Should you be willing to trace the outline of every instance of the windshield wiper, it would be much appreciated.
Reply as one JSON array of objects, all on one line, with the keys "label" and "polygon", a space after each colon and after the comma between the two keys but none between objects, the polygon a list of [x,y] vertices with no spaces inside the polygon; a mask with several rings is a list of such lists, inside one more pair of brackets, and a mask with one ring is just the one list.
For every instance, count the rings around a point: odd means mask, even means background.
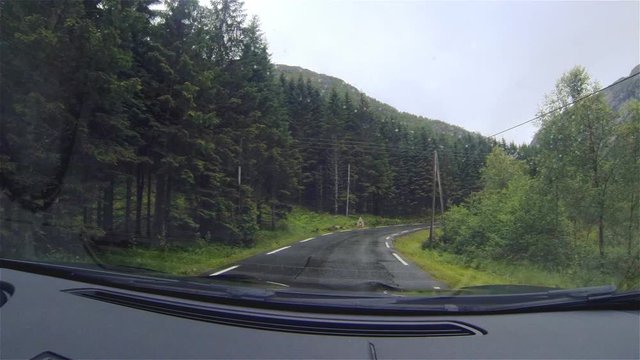
[{"label": "windshield wiper", "polygon": [[[77,281],[163,295],[209,302],[218,302],[227,304],[302,310],[307,311],[329,311],[351,313],[392,313],[408,315],[413,314],[447,314],[456,313],[479,314],[600,309],[640,310],[640,291],[617,293],[612,286],[572,289],[556,289],[538,292],[494,295],[460,295],[453,291],[444,291],[436,296],[406,296],[390,293],[353,292],[295,288],[277,289],[270,287],[245,286],[235,277],[235,286],[231,286],[230,281],[213,281],[199,277],[177,277],[169,275],[148,275],[120,273],[91,268],[14,260],[0,259],[0,267],[25,271]],[[264,280],[244,276],[245,282],[266,284]]]},{"label": "windshield wiper", "polygon": [[[608,308],[635,309],[640,309],[640,291],[624,293],[616,293],[616,286],[604,286],[569,289],[556,289],[526,292],[505,293],[502,287],[497,285],[498,293],[491,293],[486,290],[490,287],[482,287],[480,292],[473,288],[462,289],[438,296],[424,297],[410,297],[398,298],[395,303],[402,306],[409,306],[446,304],[448,311],[480,313],[520,312],[598,309]],[[523,286],[523,289],[534,289],[531,287]]]}]

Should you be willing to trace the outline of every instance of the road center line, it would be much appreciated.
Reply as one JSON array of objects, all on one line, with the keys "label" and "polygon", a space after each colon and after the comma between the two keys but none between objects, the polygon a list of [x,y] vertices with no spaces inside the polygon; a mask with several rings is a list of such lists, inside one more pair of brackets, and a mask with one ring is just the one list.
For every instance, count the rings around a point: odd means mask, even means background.
[{"label": "road center line", "polygon": [[239,265],[235,265],[235,266],[230,267],[214,273],[209,275],[210,276],[216,276],[224,273],[235,269],[239,267]]},{"label": "road center line", "polygon": [[300,243],[303,243],[314,239],[314,237],[310,237],[312,238],[308,238],[300,241]]},{"label": "road center line", "polygon": [[281,248],[280,248],[267,253],[265,254],[268,255],[274,254],[276,253],[289,248],[292,246],[286,246]]},{"label": "road center line", "polygon": [[390,248],[389,244],[387,244],[389,243],[385,241],[385,246],[388,248]]},{"label": "road center line", "polygon": [[393,253],[393,256],[404,265],[407,266],[408,266],[408,263],[403,260],[400,256],[395,253]]}]

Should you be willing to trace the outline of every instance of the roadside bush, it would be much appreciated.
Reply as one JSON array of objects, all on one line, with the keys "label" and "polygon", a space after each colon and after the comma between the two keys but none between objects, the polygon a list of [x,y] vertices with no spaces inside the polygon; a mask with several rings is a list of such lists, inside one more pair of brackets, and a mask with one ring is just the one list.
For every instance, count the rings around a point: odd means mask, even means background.
[{"label": "roadside bush", "polygon": [[[567,264],[569,249],[568,228],[563,216],[562,209],[556,206],[541,184],[527,175],[523,164],[509,157],[501,150],[494,150],[489,157],[498,158],[487,160],[487,168],[484,172],[486,188],[482,191],[471,196],[467,202],[460,206],[453,207],[446,213],[443,240],[446,249],[474,261],[482,257],[496,260],[529,261],[545,267],[555,268]],[[492,165],[511,168],[503,173],[491,168]],[[503,174],[509,174],[508,179]]]}]

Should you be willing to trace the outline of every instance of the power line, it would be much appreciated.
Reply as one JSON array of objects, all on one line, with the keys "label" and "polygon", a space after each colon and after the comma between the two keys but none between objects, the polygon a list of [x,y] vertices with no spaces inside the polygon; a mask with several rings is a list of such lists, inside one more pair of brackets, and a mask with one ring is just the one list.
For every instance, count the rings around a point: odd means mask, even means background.
[{"label": "power line", "polygon": [[627,76],[605,87],[584,96],[577,99],[570,103],[561,106],[541,114],[531,119],[515,125],[506,129],[489,136],[489,138],[494,137],[501,134],[519,127],[548,115],[557,111],[562,110],[576,103],[601,92],[630,79],[636,76],[640,75],[640,72]]},{"label": "power line", "polygon": [[[397,158],[404,155],[407,156],[422,156],[426,154],[430,154],[434,149],[395,149],[394,151],[383,154],[390,158]],[[477,157],[478,152],[470,153],[466,154],[453,152],[449,152],[445,151],[443,156],[454,159],[463,160],[471,160],[475,157]],[[314,144],[308,143],[304,145],[306,149],[318,151],[328,151],[332,149],[323,144]],[[368,149],[361,148],[356,151],[373,155],[382,155],[378,152],[385,149],[376,149],[372,148]]]},{"label": "power line", "polygon": [[[332,146],[347,147],[353,147],[359,150],[363,149],[368,150],[406,151],[417,150],[423,149],[422,147],[411,145],[413,144],[393,144],[377,143],[366,141],[354,141],[342,139],[340,140],[331,140],[320,138],[301,137],[292,139],[293,142],[297,143],[301,146],[317,145],[326,146],[328,150]],[[443,144],[431,143],[432,146],[440,149],[441,150],[446,148]],[[462,155],[464,153],[464,149],[460,149],[457,153],[458,155]],[[448,153],[456,153],[453,151],[448,151]]]},{"label": "power line", "polygon": [[[421,156],[425,154],[430,154],[435,149],[431,148],[403,148],[396,146],[387,147],[386,145],[380,145],[372,144],[362,147],[352,144],[341,144],[342,147],[354,147],[354,151],[375,155],[379,155],[381,151],[388,151],[384,155],[391,157],[396,157],[400,155],[410,155]],[[437,149],[445,155],[442,156],[463,160],[470,160],[478,155],[478,151],[465,153],[464,150],[454,151],[450,149],[445,150],[444,146]],[[334,143],[316,142],[309,142],[311,141],[302,142],[295,140],[293,141],[296,142],[302,147],[309,150],[323,151],[327,151],[331,150]]]}]

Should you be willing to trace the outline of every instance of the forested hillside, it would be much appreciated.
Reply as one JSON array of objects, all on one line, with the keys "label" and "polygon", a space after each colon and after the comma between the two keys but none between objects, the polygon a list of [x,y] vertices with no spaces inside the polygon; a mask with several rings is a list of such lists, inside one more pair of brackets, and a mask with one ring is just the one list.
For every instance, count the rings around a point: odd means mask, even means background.
[{"label": "forested hillside", "polygon": [[[446,123],[442,121],[423,117],[400,111],[389,105],[381,102],[364,94],[364,97],[369,104],[369,109],[372,116],[379,120],[385,120],[393,119],[412,128],[424,128],[440,134],[448,134],[452,136],[462,136],[472,135],[472,133],[460,127]],[[280,64],[275,64],[276,75],[283,75],[288,79],[296,80],[301,77],[304,81],[309,80],[313,86],[318,89],[323,97],[328,98],[333,88],[341,95],[348,93],[352,99],[357,99],[361,96],[362,92],[355,87],[338,78],[318,73],[296,66],[292,66]]]},{"label": "forested hillside", "polygon": [[[411,126],[387,107],[363,95],[332,88],[326,96],[308,79],[277,76],[257,19],[247,19],[239,0],[216,0],[206,7],[195,0],[166,1],[159,11],[153,0],[56,1],[43,6],[38,2],[16,1],[0,3],[1,116],[0,177],[3,238],[32,246],[41,240],[70,239],[78,236],[117,241],[143,241],[154,244],[178,243],[200,239],[239,245],[251,244],[258,228],[274,228],[295,204],[324,212],[373,213],[383,215],[425,215],[430,205],[434,150],[438,151],[446,204],[457,204],[480,187],[480,170],[493,144],[485,138],[462,131],[442,132],[438,126]],[[5,243],[4,249],[21,247]]]}]

